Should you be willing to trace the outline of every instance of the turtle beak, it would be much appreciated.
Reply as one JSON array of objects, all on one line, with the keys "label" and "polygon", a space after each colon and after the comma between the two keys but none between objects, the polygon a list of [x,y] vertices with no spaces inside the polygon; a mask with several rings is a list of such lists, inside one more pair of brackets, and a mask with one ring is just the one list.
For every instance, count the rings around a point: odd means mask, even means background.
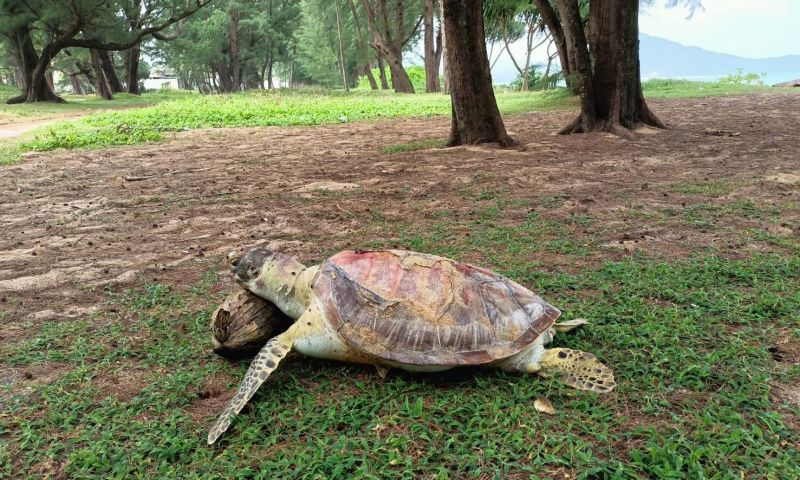
[{"label": "turtle beak", "polygon": [[227,257],[229,261],[230,266],[233,270],[237,266],[241,258],[241,257],[237,255],[235,251],[231,251],[228,255]]}]

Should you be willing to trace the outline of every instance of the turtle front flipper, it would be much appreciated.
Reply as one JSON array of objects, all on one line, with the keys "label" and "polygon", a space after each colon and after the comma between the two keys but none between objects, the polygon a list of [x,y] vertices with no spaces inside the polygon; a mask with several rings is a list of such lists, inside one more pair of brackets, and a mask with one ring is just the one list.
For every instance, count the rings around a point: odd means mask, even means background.
[{"label": "turtle front flipper", "polygon": [[251,364],[236,394],[220,416],[208,435],[208,445],[212,444],[226,431],[230,424],[232,416],[239,413],[244,406],[255,393],[261,385],[276,368],[278,364],[288,353],[292,348],[293,341],[292,329],[269,340],[265,346],[261,349]]},{"label": "turtle front flipper", "polygon": [[559,333],[563,333],[568,332],[580,326],[588,324],[588,320],[580,318],[577,319],[555,323],[552,327]]},{"label": "turtle front flipper", "polygon": [[564,383],[575,388],[600,393],[610,392],[616,385],[612,370],[597,360],[593,354],[565,348],[547,349],[538,363],[538,367],[535,372],[546,377],[554,376]]}]

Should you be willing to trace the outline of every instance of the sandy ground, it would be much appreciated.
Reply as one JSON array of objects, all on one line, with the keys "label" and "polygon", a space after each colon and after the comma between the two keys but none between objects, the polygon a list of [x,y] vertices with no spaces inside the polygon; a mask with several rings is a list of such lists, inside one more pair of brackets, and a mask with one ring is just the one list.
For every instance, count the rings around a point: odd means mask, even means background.
[{"label": "sandy ground", "polygon": [[[424,221],[447,209],[457,218],[470,218],[475,206],[464,192],[500,192],[517,206],[503,221],[516,222],[557,195],[561,204],[546,215],[555,218],[589,214],[594,222],[583,233],[605,246],[586,258],[587,263],[619,258],[639,249],[655,255],[686,256],[704,245],[728,246],[731,256],[746,250],[769,250],[768,244],[737,244],[736,228],[705,230],[665,219],[657,212],[699,201],[667,187],[674,183],[719,180],[735,187],[713,203],[750,199],[776,205],[800,202],[800,114],[800,94],[760,94],[742,96],[654,101],[650,105],[672,129],[641,132],[634,142],[603,134],[558,136],[552,134],[575,114],[568,111],[523,114],[506,118],[507,128],[521,145],[508,151],[489,147],[463,147],[394,154],[380,153],[386,145],[446,136],[450,121],[444,118],[381,121],[306,128],[259,128],[193,131],[177,134],[167,142],[141,146],[28,155],[21,164],[0,169],[0,307],[5,336],[23,336],[23,324],[47,319],[80,317],[104,305],[103,287],[133,284],[143,278],[190,285],[212,266],[224,269],[224,255],[234,248],[264,243],[312,262],[335,250],[368,245],[375,237],[391,243],[393,232],[375,223],[376,215],[389,223]],[[797,235],[797,208],[772,221],[745,218],[739,221],[782,235]],[[570,264],[566,259],[544,253],[535,260],[556,269]]]},{"label": "sandy ground", "polygon": [[27,122],[0,124],[0,140],[3,140],[18,137],[36,128],[55,123],[62,119],[51,119],[49,120],[42,120]]}]

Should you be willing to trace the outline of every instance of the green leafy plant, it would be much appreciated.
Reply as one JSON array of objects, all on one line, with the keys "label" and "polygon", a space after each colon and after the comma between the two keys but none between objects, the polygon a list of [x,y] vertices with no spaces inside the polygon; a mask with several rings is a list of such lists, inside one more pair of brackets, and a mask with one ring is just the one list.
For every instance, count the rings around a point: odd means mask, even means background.
[{"label": "green leafy plant", "polygon": [[721,77],[717,82],[721,84],[740,85],[764,85],[764,81],[767,75],[766,73],[756,73],[750,72],[744,73],[742,69],[736,69],[735,73]]}]

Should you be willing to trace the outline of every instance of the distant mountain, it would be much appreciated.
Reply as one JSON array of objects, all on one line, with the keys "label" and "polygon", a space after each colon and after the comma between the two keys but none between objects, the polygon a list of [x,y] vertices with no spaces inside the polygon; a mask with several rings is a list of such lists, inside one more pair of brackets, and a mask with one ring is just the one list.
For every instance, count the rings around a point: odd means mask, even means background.
[{"label": "distant mountain", "polygon": [[641,72],[643,78],[696,77],[710,77],[734,73],[738,69],[742,69],[744,73],[768,73],[770,77],[780,74],[798,73],[800,78],[800,55],[792,55],[773,58],[754,59],[713,52],[697,47],[689,47],[661,38],[640,34],[640,52]]}]

